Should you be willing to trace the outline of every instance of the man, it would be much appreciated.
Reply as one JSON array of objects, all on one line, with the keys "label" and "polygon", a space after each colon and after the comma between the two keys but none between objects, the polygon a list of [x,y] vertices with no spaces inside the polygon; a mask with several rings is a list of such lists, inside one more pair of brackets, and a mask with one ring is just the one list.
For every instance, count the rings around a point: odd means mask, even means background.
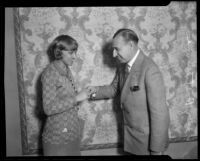
[{"label": "man", "polygon": [[[92,100],[107,98],[112,98],[118,94],[120,94],[121,107],[123,112],[124,122],[124,150],[132,154],[139,155],[162,155],[166,149],[168,145],[168,141],[169,113],[168,109],[166,105],[165,88],[163,80],[162,75],[157,65],[139,49],[138,44],[138,37],[135,32],[129,29],[120,29],[114,34],[113,39],[113,57],[115,57],[119,60],[121,64],[117,71],[116,75],[112,83],[109,85],[93,87],[91,86],[87,88]],[[126,71],[127,67],[129,73],[127,77]]]}]

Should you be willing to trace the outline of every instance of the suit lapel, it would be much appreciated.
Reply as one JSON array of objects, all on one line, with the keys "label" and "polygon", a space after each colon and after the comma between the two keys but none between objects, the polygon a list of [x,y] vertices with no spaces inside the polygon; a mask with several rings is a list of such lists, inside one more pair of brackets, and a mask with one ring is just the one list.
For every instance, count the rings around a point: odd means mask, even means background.
[{"label": "suit lapel", "polygon": [[136,60],[131,68],[130,72],[124,85],[121,92],[121,102],[125,101],[126,95],[127,97],[128,91],[129,91],[131,86],[139,85],[141,72],[143,59],[144,59],[144,55],[142,51],[140,49],[140,52]]}]

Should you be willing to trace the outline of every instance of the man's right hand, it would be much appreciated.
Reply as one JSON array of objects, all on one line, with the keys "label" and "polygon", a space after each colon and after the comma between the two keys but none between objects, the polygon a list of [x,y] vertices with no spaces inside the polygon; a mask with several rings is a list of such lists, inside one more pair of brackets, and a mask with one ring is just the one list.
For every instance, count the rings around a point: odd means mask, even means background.
[{"label": "man's right hand", "polygon": [[98,87],[93,86],[90,86],[86,87],[86,88],[88,95],[90,95],[97,92],[98,91]]}]

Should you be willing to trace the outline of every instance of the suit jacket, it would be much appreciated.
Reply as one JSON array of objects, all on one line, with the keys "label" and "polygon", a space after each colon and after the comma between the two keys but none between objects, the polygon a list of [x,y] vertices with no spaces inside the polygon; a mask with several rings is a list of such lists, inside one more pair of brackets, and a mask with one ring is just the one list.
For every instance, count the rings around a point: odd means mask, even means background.
[{"label": "suit jacket", "polygon": [[111,85],[105,86],[101,86],[97,92],[96,99],[109,98],[114,97],[117,93],[121,93],[121,107],[123,112],[124,122],[124,150],[131,153],[138,155],[149,155],[149,150],[159,152],[163,151],[167,148],[168,144],[169,111],[166,105],[165,87],[161,72],[160,73],[158,66],[150,58],[145,55],[141,50],[135,62],[132,67],[128,76],[126,80],[123,80],[124,78],[123,72],[124,66],[120,66],[113,81]]},{"label": "suit jacket", "polygon": [[79,125],[79,121],[77,111],[78,110],[73,101],[76,92],[76,88],[69,68],[64,71],[65,64],[61,61],[55,61],[49,64],[42,74],[41,81],[42,79],[43,102],[43,107],[44,111],[47,116],[47,118],[43,133],[43,141],[48,142],[54,144],[58,144],[62,143],[66,144],[70,141],[74,140],[80,136]]}]

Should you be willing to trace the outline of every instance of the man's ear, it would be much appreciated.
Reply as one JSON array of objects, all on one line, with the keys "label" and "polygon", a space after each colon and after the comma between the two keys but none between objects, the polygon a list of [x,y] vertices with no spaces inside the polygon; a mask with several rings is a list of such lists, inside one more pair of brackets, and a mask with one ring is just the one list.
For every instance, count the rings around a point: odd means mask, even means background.
[{"label": "man's ear", "polygon": [[132,47],[134,47],[134,49],[136,45],[134,41],[130,41],[131,48]]}]

